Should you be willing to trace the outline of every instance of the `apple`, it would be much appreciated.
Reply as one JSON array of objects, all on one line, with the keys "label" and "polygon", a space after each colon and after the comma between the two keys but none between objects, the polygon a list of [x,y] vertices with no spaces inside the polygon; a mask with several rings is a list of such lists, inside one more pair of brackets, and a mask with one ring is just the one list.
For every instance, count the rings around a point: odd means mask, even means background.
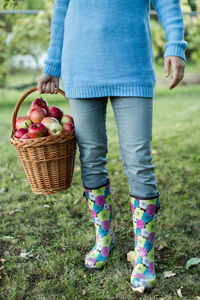
[{"label": "apple", "polygon": [[65,132],[69,132],[73,130],[74,130],[74,124],[72,122],[68,122],[64,124],[63,127],[63,131]]},{"label": "apple", "polygon": [[23,128],[21,128],[16,131],[14,137],[15,135],[15,137],[20,139],[24,134],[28,133],[28,130]]},{"label": "apple", "polygon": [[27,131],[28,129],[32,123],[32,121],[27,117],[19,117],[16,122],[15,126],[17,130],[21,129],[22,128],[26,129]]},{"label": "apple", "polygon": [[28,112],[28,115],[32,122],[35,123],[40,123],[44,117],[45,118],[47,115],[47,111],[45,109],[41,108],[40,109],[38,108],[33,108],[32,110]]},{"label": "apple", "polygon": [[56,118],[59,122],[61,120],[63,115],[63,111],[58,107],[56,106],[52,106],[49,110],[49,114],[47,114],[51,117],[52,117]]},{"label": "apple", "polygon": [[52,123],[48,128],[48,134],[51,135],[57,135],[62,133],[63,129],[62,125],[58,123]]},{"label": "apple", "polygon": [[57,119],[53,117],[46,117],[40,122],[47,128],[48,132],[49,135],[60,134],[62,131],[62,127]]},{"label": "apple", "polygon": [[30,120],[31,113],[32,111],[36,109],[37,108],[31,108],[33,109],[30,108],[27,114],[27,116]]},{"label": "apple", "polygon": [[48,132],[49,135],[53,135],[60,134],[63,130],[62,126],[56,118],[52,117],[46,117],[40,122],[47,128]]},{"label": "apple", "polygon": [[20,138],[23,139],[30,139],[30,135],[29,137],[28,133],[26,133]]},{"label": "apple", "polygon": [[73,117],[68,114],[64,114],[60,122],[62,125],[63,125],[68,122],[70,122],[74,123]]},{"label": "apple", "polygon": [[37,138],[46,136],[48,133],[47,128],[41,123],[35,123],[31,125],[28,130],[28,134],[30,138]]},{"label": "apple", "polygon": [[31,109],[36,108],[42,108],[46,110],[48,114],[49,109],[48,104],[46,100],[42,99],[42,97],[35,99],[31,104]]}]

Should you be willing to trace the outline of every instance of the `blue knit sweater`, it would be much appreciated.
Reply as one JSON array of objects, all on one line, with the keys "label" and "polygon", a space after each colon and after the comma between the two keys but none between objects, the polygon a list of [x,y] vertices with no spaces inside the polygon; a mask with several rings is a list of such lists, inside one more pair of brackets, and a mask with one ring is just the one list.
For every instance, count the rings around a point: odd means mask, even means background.
[{"label": "blue knit sweater", "polygon": [[[62,83],[65,93],[68,98],[84,98],[110,96],[125,96],[154,97],[154,90],[156,82],[152,44],[152,40],[149,22],[150,0],[55,0],[53,10],[50,41],[47,58],[45,59],[43,72],[62,79]],[[165,33],[166,40],[164,56],[179,56],[185,60],[185,50],[187,47],[187,43],[184,39],[184,28],[182,12],[181,12],[179,0],[153,0],[153,4]]]}]

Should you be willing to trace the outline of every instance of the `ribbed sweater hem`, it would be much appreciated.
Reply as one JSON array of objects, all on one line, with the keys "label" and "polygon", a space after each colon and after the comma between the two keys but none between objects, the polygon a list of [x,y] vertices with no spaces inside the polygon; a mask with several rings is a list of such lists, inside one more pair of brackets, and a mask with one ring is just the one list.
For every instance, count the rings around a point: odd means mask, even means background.
[{"label": "ribbed sweater hem", "polygon": [[67,88],[69,87],[64,88],[66,97],[71,98],[93,98],[98,97],[117,96],[121,96],[140,97],[144,97],[153,98],[154,96],[154,86],[134,85],[129,86],[123,85],[117,85],[113,86],[91,86],[81,87]]}]

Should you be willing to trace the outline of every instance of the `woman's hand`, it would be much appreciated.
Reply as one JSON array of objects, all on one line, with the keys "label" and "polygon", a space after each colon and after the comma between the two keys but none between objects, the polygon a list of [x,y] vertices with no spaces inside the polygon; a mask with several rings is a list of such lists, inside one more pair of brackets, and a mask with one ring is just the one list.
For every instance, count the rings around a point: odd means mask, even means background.
[{"label": "woman's hand", "polygon": [[57,94],[58,93],[59,85],[59,78],[55,77],[52,76],[43,72],[39,79],[37,87],[38,91],[39,89],[40,94],[45,93]]},{"label": "woman's hand", "polygon": [[184,77],[185,61],[181,58],[177,56],[168,56],[166,57],[165,57],[164,61],[165,77],[167,78],[170,74],[170,67],[172,67],[173,74],[173,78],[169,86],[170,91],[171,90],[178,85],[183,78]]}]

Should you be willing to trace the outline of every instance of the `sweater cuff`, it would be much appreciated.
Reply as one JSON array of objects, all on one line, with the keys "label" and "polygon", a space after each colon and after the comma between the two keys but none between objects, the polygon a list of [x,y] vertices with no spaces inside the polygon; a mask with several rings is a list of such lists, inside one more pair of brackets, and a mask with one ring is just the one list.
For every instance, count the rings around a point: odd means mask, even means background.
[{"label": "sweater cuff", "polygon": [[167,56],[176,56],[180,57],[185,61],[186,61],[185,52],[186,49],[188,44],[186,43],[188,42],[185,41],[181,42],[171,42],[167,43],[164,47],[165,48],[165,52],[163,57],[165,58]]},{"label": "sweater cuff", "polygon": [[43,71],[43,72],[55,77],[60,78],[61,74],[61,68],[56,65],[49,64],[45,64]]}]

